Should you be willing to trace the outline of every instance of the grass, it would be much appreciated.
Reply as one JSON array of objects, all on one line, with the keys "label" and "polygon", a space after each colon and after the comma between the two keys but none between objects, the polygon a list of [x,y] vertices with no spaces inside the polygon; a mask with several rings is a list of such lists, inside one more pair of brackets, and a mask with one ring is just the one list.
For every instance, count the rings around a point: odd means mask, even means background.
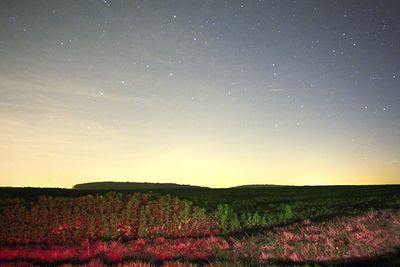
[{"label": "grass", "polygon": [[[225,189],[192,188],[183,190],[154,190],[152,195],[136,195],[132,202],[130,196],[135,190],[118,191],[121,194],[107,194],[108,191],[43,189],[25,189],[1,188],[0,211],[3,219],[0,224],[4,232],[0,252],[0,266],[73,266],[116,266],[120,267],[139,266],[319,266],[374,266],[378,265],[391,266],[399,265],[400,231],[400,186],[340,186],[336,187],[248,187]],[[27,244],[20,243],[8,244],[5,240],[18,226],[32,228],[22,231],[23,236],[30,236],[36,232],[51,238],[53,233],[57,235],[58,245],[38,242]],[[98,225],[99,221],[87,220],[93,217],[100,218],[109,231],[118,235],[108,237],[109,241],[99,237],[85,241],[85,223],[91,222]],[[130,232],[135,223],[140,223],[142,237],[132,235],[122,239],[121,231]],[[50,221],[42,222],[32,214],[40,215],[43,210],[47,211]],[[63,240],[68,240],[65,231],[78,242],[63,244]],[[44,225],[52,226],[52,233],[48,233]],[[191,236],[194,230],[204,234],[197,236]],[[82,197],[91,194],[97,197]],[[169,226],[165,228],[166,219]],[[129,207],[131,213],[125,211]],[[12,217],[6,212],[12,212]]]}]

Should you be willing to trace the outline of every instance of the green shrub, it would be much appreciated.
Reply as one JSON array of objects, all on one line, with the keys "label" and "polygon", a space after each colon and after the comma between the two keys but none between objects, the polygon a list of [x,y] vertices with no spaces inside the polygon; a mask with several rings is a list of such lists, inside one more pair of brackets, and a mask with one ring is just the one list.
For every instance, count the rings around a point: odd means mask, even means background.
[{"label": "green shrub", "polygon": [[234,232],[235,231],[239,230],[240,226],[239,218],[238,217],[236,213],[232,210],[228,204],[219,204],[217,208],[214,215],[219,225],[224,233]]}]

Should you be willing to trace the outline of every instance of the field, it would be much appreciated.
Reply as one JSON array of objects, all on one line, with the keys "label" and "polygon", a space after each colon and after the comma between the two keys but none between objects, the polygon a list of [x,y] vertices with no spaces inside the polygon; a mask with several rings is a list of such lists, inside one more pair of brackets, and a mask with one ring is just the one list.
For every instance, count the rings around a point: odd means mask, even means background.
[{"label": "field", "polygon": [[377,266],[395,266],[400,264],[400,186],[323,186],[305,187],[283,186],[248,186],[224,189],[215,189],[187,186],[183,188],[171,186],[167,187],[146,185],[136,189],[107,189],[101,187],[66,189],[20,188],[2,188],[0,200],[0,242],[0,266],[198,266]]}]

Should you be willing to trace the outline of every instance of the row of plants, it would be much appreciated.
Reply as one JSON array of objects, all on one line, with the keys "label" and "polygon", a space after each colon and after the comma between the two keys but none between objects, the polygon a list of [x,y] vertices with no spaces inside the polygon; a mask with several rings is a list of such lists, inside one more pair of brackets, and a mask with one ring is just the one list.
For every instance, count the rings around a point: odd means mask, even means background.
[{"label": "row of plants", "polygon": [[104,194],[88,195],[74,198],[43,196],[39,197],[37,201],[28,201],[18,198],[0,200],[0,215],[3,219],[0,223],[0,241],[4,244],[25,244],[29,243],[66,244],[80,242],[84,240],[108,240],[165,237],[202,236],[221,233],[227,234],[287,224],[295,217],[290,205],[281,205],[279,210],[270,213],[250,212],[237,213],[227,204],[219,204],[215,210],[206,212],[205,209],[194,206],[192,202],[167,195],[157,195],[150,193],[136,193],[132,195],[113,192]]},{"label": "row of plants", "polygon": [[281,205],[280,210],[274,213],[267,213],[253,212],[255,213],[248,212],[240,214],[236,213],[228,204],[220,204],[214,213],[214,217],[217,221],[223,233],[228,234],[246,231],[251,230],[257,230],[274,227],[274,226],[285,225],[292,221],[295,217],[293,212],[291,206],[286,204]]},{"label": "row of plants", "polygon": [[41,197],[35,202],[25,202],[21,199],[1,200],[0,205],[0,215],[2,219],[0,223],[0,241],[4,244],[22,244],[33,243],[56,244],[67,244],[80,242],[84,240],[108,240],[146,238],[153,238],[158,236],[171,237],[194,236],[202,236],[218,233],[218,223],[214,218],[207,216],[204,209],[193,206],[191,202],[166,195],[158,198],[149,193],[136,193],[132,195],[126,195],[119,193],[108,193],[104,195],[90,195],[74,198],[63,198]]},{"label": "row of plants", "polygon": [[[148,193],[141,193],[127,194],[112,192],[103,194],[89,195],[77,197],[60,197],[42,196],[33,201],[28,201],[21,198],[5,199],[0,199],[0,243],[7,244],[23,244],[32,243],[55,244],[68,244],[80,242],[84,240],[125,240],[141,238],[153,238],[161,236],[168,238],[206,236],[220,234],[227,234],[257,231],[274,227],[286,225],[308,219],[315,220],[337,214],[334,208],[328,206],[316,206],[300,200],[284,203],[267,202],[266,197],[250,200],[238,200],[228,204],[218,204],[215,209],[207,210],[194,205],[191,201],[181,199],[167,195]],[[262,209],[237,209],[241,201],[244,206],[260,205]],[[357,214],[358,210],[349,210],[347,214]],[[365,199],[360,199],[359,204],[365,203]],[[396,201],[393,208],[399,207]],[[323,203],[323,199],[318,200]]]},{"label": "row of plants", "polygon": [[32,243],[55,244],[68,244],[80,242],[84,240],[125,240],[141,238],[170,237],[186,237],[216,235],[220,233],[229,234],[286,224],[292,221],[295,217],[290,205],[281,205],[279,212],[269,213],[249,212],[238,214],[227,204],[219,204],[215,211],[206,212],[205,209],[194,206],[192,202],[167,195],[157,196],[150,193],[137,193],[130,195],[119,193],[109,193],[102,195],[90,195],[73,198],[55,197],[39,197],[37,201],[27,202],[21,199],[6,199],[0,201],[0,215],[3,219],[0,223],[0,241],[4,244],[25,244]]},{"label": "row of plants", "polygon": [[[253,262],[255,266],[260,266],[265,263],[283,263],[298,264],[309,263],[326,265],[342,266],[349,261],[359,261],[371,259],[381,256],[390,257],[394,264],[385,264],[388,262],[376,262],[370,266],[399,266],[399,254],[396,250],[400,245],[400,212],[391,211],[369,212],[360,216],[343,217],[328,221],[315,223],[308,221],[278,228],[272,230],[238,238],[232,237],[224,237],[182,238],[168,239],[161,237],[146,240],[142,239],[132,240],[126,242],[108,241],[83,242],[74,246],[50,246],[32,245],[8,246],[0,247],[0,265],[7,262],[16,267],[18,262],[31,262],[47,266],[57,266],[66,263],[75,266],[81,264],[86,267],[88,262],[96,262],[100,266],[116,266],[130,261],[159,266],[168,262],[175,261],[191,262],[195,266],[212,262],[211,266],[217,266],[216,262],[224,262],[224,266],[235,266],[239,262]],[[355,262],[352,266],[358,266]]]}]

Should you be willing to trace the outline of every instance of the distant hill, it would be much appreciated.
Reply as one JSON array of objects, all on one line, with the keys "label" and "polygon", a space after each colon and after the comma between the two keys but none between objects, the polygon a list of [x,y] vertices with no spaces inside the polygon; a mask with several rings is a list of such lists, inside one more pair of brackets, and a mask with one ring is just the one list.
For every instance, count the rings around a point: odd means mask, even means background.
[{"label": "distant hill", "polygon": [[[138,182],[120,182],[106,181],[104,182],[96,182],[77,184],[73,186],[73,189],[80,190],[145,190],[168,189],[210,189],[209,187],[205,187],[190,185],[179,184],[173,183],[160,183]],[[278,187],[284,185],[262,184],[251,184],[249,185],[242,185],[231,187],[232,189],[237,188],[261,188]],[[228,187],[224,189],[229,189]]]},{"label": "distant hill", "polygon": [[274,187],[278,187],[283,186],[285,185],[281,185],[267,184],[251,184],[249,185],[243,185],[232,187],[230,188],[259,188]]},{"label": "distant hill", "polygon": [[164,189],[181,189],[198,188],[196,189],[203,188],[209,188],[207,187],[196,186],[190,185],[186,185],[171,183],[150,183],[144,182],[146,183],[134,182],[114,182],[108,181],[106,182],[97,182],[77,184],[73,186],[73,189],[80,190],[141,190]]}]

